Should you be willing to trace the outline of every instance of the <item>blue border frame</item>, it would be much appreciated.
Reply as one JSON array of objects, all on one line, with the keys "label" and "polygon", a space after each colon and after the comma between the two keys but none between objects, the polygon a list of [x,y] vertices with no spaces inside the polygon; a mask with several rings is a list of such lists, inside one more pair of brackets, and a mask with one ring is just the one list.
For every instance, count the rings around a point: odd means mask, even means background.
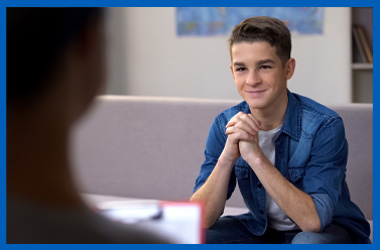
[{"label": "blue border frame", "polygon": [[[53,245],[7,245],[5,235],[5,211],[6,205],[5,200],[6,188],[5,184],[6,180],[6,104],[5,100],[6,86],[5,76],[6,64],[6,51],[5,41],[6,27],[5,20],[6,7],[45,7],[49,6],[54,7],[81,7],[85,6],[104,7],[173,7],[200,6],[204,7],[215,6],[241,6],[270,7],[297,7],[301,6],[306,7],[373,7],[374,13],[377,13],[377,5],[375,0],[290,0],[286,1],[282,0],[272,0],[262,1],[242,0],[238,2],[221,0],[222,1],[212,0],[166,0],[158,2],[156,1],[140,0],[78,0],[0,0],[0,164],[1,168],[0,177],[0,237],[0,248],[9,249],[19,248],[38,249],[62,249],[67,247],[100,249],[112,247],[113,248],[157,248],[173,248],[182,247],[210,248],[226,249],[231,247],[227,245],[219,245],[215,246],[203,245],[190,246],[184,245],[130,245],[126,246],[122,245]],[[377,97],[379,93],[380,86],[373,84],[374,106],[374,128],[379,128],[379,120],[377,108]],[[264,246],[254,246],[255,248],[296,248],[300,247],[305,248],[318,248],[323,246],[315,245],[302,246],[284,245],[280,246],[276,245],[266,245]],[[376,242],[376,230],[374,230],[374,244],[370,245],[345,245],[336,246],[328,245],[322,247],[330,248],[334,247],[355,248],[375,248]],[[378,38],[378,25],[380,17],[375,14],[373,16],[374,27],[373,38],[373,44],[377,44]],[[373,152],[378,152],[379,147],[378,143],[379,131],[374,129],[374,139]],[[378,78],[376,62],[374,59],[373,83],[377,82]],[[378,198],[374,195],[374,211],[377,211]],[[373,171],[374,177],[379,176],[379,171],[374,167]],[[252,248],[253,246],[241,245],[233,247],[243,248]],[[380,55],[374,45],[374,58]],[[374,158],[374,166],[378,165],[380,159]],[[378,190],[378,184],[374,181],[374,191]],[[374,213],[374,221],[378,215]]]},{"label": "blue border frame", "polygon": [[224,0],[179,0],[162,0],[160,1],[148,0],[75,0],[2,0],[1,6],[5,7],[9,6],[18,7],[81,7],[85,6],[88,7],[163,7],[209,7],[216,6],[231,7],[242,6],[265,7],[345,7],[373,7],[377,0],[306,0],[308,1],[300,0],[288,0],[290,1],[276,0],[259,1],[249,0],[240,0],[239,2]]}]

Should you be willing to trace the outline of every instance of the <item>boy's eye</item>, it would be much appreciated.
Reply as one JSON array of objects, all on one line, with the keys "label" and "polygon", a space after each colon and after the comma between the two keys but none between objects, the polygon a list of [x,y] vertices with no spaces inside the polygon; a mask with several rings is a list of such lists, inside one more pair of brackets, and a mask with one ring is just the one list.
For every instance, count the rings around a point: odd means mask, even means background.
[{"label": "boy's eye", "polygon": [[261,69],[270,69],[273,68],[269,65],[263,65],[262,64]]},{"label": "boy's eye", "polygon": [[243,67],[238,67],[240,68],[237,68],[234,70],[240,72],[238,71],[243,71],[247,68]]}]

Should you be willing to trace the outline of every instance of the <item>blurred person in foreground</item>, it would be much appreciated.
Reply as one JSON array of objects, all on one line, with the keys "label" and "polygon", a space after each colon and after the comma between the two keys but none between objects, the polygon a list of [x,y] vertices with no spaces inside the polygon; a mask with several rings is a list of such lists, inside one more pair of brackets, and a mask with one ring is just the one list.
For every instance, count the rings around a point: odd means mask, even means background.
[{"label": "blurred person in foreground", "polygon": [[[230,68],[239,93],[245,101],[227,110],[216,117],[206,142],[205,159],[198,177],[191,200],[201,201],[205,204],[206,220],[205,227],[209,228],[206,232],[206,243],[290,243],[294,244],[317,243],[370,243],[369,237],[370,227],[362,212],[351,200],[345,176],[348,153],[348,148],[343,121],[337,113],[310,99],[290,92],[287,88],[287,82],[293,75],[295,68],[295,59],[291,57],[291,33],[281,20],[268,17],[251,17],[235,26],[229,40],[231,63]],[[249,212],[241,215],[221,217],[227,200],[233,193],[237,182]]]},{"label": "blurred person in foreground", "polygon": [[124,225],[107,219],[88,208],[79,195],[73,180],[69,151],[69,139],[72,126],[85,112],[96,95],[102,90],[105,79],[105,57],[104,10],[100,8],[7,8],[7,243],[167,243],[167,241],[136,225]]}]

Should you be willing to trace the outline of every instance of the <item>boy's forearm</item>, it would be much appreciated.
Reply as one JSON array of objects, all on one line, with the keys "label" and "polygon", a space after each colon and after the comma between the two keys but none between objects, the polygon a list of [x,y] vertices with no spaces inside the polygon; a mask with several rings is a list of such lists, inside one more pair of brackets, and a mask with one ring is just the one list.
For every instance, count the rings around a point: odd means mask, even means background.
[{"label": "boy's forearm", "polygon": [[282,175],[272,164],[268,159],[264,158],[262,159],[248,160],[249,164],[269,194],[279,207],[299,226],[302,231],[316,232],[320,232],[320,223],[317,211],[313,200],[311,196],[296,187],[284,177]]},{"label": "boy's forearm", "polygon": [[207,180],[202,187],[195,192],[189,201],[197,201],[202,203],[204,207],[205,221],[204,227],[207,228],[211,227],[217,220],[224,211],[227,195],[228,186],[233,166],[233,163],[229,161],[224,161],[221,157]]}]

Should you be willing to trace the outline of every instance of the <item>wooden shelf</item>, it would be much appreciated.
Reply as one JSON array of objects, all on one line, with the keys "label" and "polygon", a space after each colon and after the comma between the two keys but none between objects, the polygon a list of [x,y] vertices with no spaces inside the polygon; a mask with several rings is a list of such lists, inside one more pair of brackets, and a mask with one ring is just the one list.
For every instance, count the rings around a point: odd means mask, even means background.
[{"label": "wooden shelf", "polygon": [[352,65],[352,69],[355,70],[373,70],[373,64],[371,63],[353,63]]},{"label": "wooden shelf", "polygon": [[[373,63],[365,63],[353,62],[351,67],[352,75],[352,82],[351,86],[352,90],[352,102],[357,103],[373,103]],[[352,21],[351,25],[361,25],[364,29],[368,37],[371,49],[373,46],[373,7],[352,7],[351,10],[352,17]],[[353,51],[352,58],[355,59],[354,53],[354,49]],[[355,44],[353,40],[353,45]]]}]

